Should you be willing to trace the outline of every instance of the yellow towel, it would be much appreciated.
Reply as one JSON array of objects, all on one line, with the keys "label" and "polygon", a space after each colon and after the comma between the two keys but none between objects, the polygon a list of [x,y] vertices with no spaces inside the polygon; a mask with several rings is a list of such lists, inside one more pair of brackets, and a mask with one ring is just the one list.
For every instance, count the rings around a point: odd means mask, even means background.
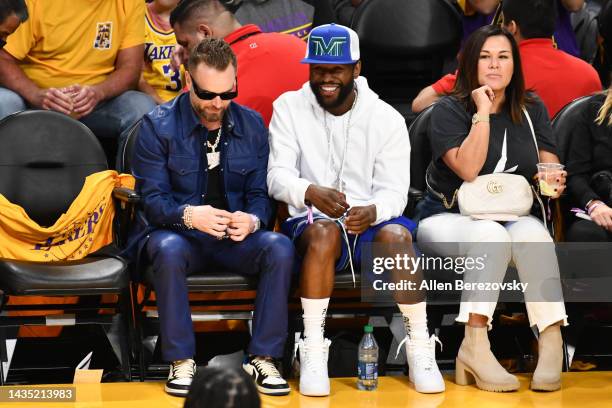
[{"label": "yellow towel", "polygon": [[67,211],[50,227],[41,227],[29,217],[23,208],[8,201],[4,196],[0,195],[0,254],[0,258],[45,262],[80,259],[112,242],[112,222],[115,211],[112,198],[113,189],[120,186],[134,188],[134,178],[127,174],[119,174],[113,169],[92,174],[87,177],[82,189]]}]

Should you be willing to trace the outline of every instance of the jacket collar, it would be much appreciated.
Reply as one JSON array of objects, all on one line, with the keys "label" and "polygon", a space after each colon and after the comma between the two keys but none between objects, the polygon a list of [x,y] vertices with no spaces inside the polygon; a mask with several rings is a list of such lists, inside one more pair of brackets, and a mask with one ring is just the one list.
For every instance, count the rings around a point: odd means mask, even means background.
[{"label": "jacket collar", "polygon": [[[192,107],[189,95],[189,92],[185,92],[176,98],[180,98],[177,102],[179,106],[180,116],[182,127],[182,137],[186,138],[193,133],[196,128],[203,127],[198,117]],[[241,138],[243,134],[241,127],[237,125],[235,118],[238,114],[238,108],[235,102],[231,101],[224,116],[222,125],[227,134]]]},{"label": "jacket collar", "polygon": [[224,39],[227,43],[231,45],[243,39],[253,35],[258,34],[262,32],[260,28],[256,25],[252,24],[248,24],[239,28],[226,36]]},{"label": "jacket collar", "polygon": [[531,38],[533,39],[528,39],[524,40],[519,43],[519,49],[523,49],[527,47],[551,48],[554,48],[554,44],[552,38]]}]

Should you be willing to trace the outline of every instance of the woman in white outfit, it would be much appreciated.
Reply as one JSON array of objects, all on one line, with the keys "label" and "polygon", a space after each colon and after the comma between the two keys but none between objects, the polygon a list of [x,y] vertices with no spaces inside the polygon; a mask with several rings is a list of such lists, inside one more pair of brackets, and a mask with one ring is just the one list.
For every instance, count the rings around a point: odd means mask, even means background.
[{"label": "woman in white outfit", "polygon": [[[526,303],[530,324],[539,330],[539,359],[531,384],[533,390],[552,391],[561,388],[562,344],[560,325],[568,324],[559,281],[559,269],[552,239],[542,220],[540,209],[529,215],[507,222],[473,218],[459,213],[456,192],[464,181],[474,181],[480,174],[509,173],[524,176],[530,183],[536,174],[538,161],[559,163],[546,109],[540,101],[525,91],[518,48],[511,34],[498,26],[485,26],[473,33],[466,42],[460,61],[456,86],[452,95],[443,98],[432,108],[430,133],[433,161],[428,171],[428,192],[418,208],[420,220],[417,239],[424,251],[446,256],[480,256],[486,252],[483,271],[465,272],[463,281],[501,283],[511,262],[516,266],[521,281],[528,284]],[[465,335],[457,357],[456,378],[457,384],[466,385],[475,381],[479,388],[489,391],[513,391],[519,388],[519,381],[501,366],[491,351],[487,334],[498,298],[499,292],[478,293],[470,296],[464,292],[457,321],[465,323]],[[557,198],[565,189],[565,172],[559,172],[558,186],[552,198]],[[544,286],[548,296],[544,298],[542,292]]]}]

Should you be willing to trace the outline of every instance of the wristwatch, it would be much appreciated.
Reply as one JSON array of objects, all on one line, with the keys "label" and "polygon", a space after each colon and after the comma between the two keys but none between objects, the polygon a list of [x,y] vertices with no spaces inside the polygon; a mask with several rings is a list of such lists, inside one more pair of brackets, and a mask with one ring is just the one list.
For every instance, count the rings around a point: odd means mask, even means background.
[{"label": "wristwatch", "polygon": [[476,125],[479,122],[490,122],[489,116],[481,115],[480,115],[477,113],[475,113],[472,117],[472,125]]},{"label": "wristwatch", "polygon": [[260,221],[258,217],[256,215],[252,214],[250,214],[254,224],[254,229],[250,232],[253,233],[259,230],[261,225],[260,226]]}]

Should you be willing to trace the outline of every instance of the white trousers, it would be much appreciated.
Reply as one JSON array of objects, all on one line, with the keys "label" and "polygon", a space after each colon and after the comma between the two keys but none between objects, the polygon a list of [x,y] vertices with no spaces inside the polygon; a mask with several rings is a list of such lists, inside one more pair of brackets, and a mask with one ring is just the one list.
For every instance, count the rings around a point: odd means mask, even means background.
[{"label": "white trousers", "polygon": [[[478,257],[485,253],[484,267],[481,271],[464,273],[463,281],[502,283],[508,267],[511,263],[515,265],[521,282],[528,283],[525,298],[527,313],[531,326],[535,325],[541,333],[548,325],[561,321],[567,326],[567,317],[563,301],[559,275],[559,269],[553,241],[542,222],[533,216],[524,216],[515,221],[503,224],[492,220],[475,220],[470,217],[454,213],[441,213],[420,221],[417,238],[419,246],[425,253],[446,256]],[[487,294],[486,301],[462,300],[457,322],[467,323],[470,313],[487,316],[489,329],[491,329],[491,320],[496,307],[499,291]],[[546,301],[539,289],[544,287],[552,300]]]}]

